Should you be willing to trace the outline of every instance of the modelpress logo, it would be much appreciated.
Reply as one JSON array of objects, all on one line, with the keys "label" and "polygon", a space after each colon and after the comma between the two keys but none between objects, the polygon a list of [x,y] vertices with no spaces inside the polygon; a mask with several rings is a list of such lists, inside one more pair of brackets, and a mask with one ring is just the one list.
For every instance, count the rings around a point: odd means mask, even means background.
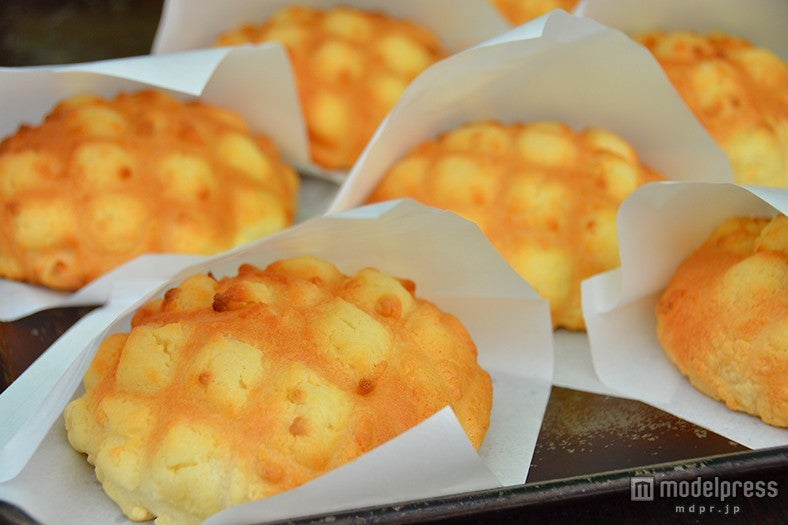
[{"label": "modelpress logo", "polygon": [[654,501],[654,477],[632,477],[630,481],[631,501]]},{"label": "modelpress logo", "polygon": [[[730,498],[776,498],[779,493],[779,483],[775,481],[759,481],[722,480],[717,477],[705,480],[700,477],[690,480],[662,480],[656,483],[654,477],[644,476],[630,478],[630,501],[653,501],[657,498],[664,499],[681,498],[683,503],[675,505],[675,512],[702,514],[708,513],[725,514],[737,514],[741,509],[737,504],[724,503]],[[703,498],[702,503],[694,502],[684,503],[690,498]]]}]

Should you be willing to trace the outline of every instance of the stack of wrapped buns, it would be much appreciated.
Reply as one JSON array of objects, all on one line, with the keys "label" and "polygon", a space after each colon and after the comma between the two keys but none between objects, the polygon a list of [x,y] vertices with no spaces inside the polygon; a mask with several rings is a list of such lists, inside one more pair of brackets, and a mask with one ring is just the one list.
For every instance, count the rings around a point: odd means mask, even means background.
[{"label": "stack of wrapped buns", "polygon": [[[137,310],[130,331],[105,338],[84,379],[84,392],[65,408],[69,443],[88,458],[106,492],[132,520],[156,519],[158,524],[196,523],[229,506],[267,497],[298,486],[397,436],[447,405],[452,407],[474,447],[480,447],[489,426],[492,397],[491,377],[478,365],[475,343],[458,319],[416,296],[414,283],[368,267],[349,277],[327,261],[307,256],[277,261],[262,269],[245,263],[235,277],[194,276]],[[295,215],[298,177],[279,157],[271,140],[251,134],[239,116],[200,102],[183,103],[159,92],[147,91],[106,100],[89,95],[61,102],[40,127],[24,127],[0,144],[0,275],[65,290],[77,288],[136,255],[153,251],[216,253],[288,226]],[[368,197],[369,203],[404,197],[456,212],[477,224],[514,268],[550,303],[553,327],[585,330],[579,293],[581,280],[619,265],[616,215],[620,203],[641,185],[665,178],[644,163],[627,139],[603,128],[576,130],[559,121],[509,123],[477,119],[417,145],[391,167]],[[725,224],[680,267],[657,306],[658,335],[669,356],[702,392],[775,425],[788,426],[788,397],[785,386],[788,306],[787,219],[736,218]],[[215,40],[219,46],[276,41],[284,44],[291,58],[315,163],[327,169],[350,169],[383,119],[415,76],[447,55],[436,35],[413,22],[345,6],[322,9],[298,6],[283,8],[261,24],[229,28]],[[738,182],[786,186],[787,68],[779,58],[742,40],[719,34],[653,32],[637,36],[655,55],[686,102],[729,155]],[[577,1],[490,0],[512,24],[521,24],[556,8],[572,10]]]}]

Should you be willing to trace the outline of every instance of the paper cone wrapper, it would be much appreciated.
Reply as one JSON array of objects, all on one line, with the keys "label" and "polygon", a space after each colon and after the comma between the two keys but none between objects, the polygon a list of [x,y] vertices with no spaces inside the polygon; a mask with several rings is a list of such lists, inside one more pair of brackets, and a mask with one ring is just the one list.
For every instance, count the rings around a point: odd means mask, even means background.
[{"label": "paper cone wrapper", "polygon": [[[263,267],[276,260],[296,255],[313,255],[332,262],[346,275],[368,266],[415,282],[418,295],[461,319],[478,347],[480,364],[493,378],[494,398],[490,429],[478,453],[470,444],[454,414],[448,407],[418,426],[347,465],[290,492],[264,500],[229,509],[211,519],[211,523],[251,523],[443,495],[524,483],[551,388],[552,366],[552,334],[547,303],[509,267],[474,224],[454,214],[428,207],[405,199],[318,217],[258,242],[192,266],[140,301],[159,295],[189,276],[210,271],[217,277],[236,274],[241,262]],[[0,498],[18,504],[42,522],[75,523],[123,523],[119,509],[105,497],[84,457],[71,449],[66,440],[61,411],[68,401],[80,392],[80,381],[101,339],[111,333],[129,330],[129,321],[139,302],[126,309],[97,339],[70,342],[81,349],[41,407],[18,433],[5,441],[0,464],[5,483],[0,484]],[[0,411],[4,402],[13,407],[35,387],[18,381],[0,399]],[[122,307],[121,301],[104,309]]]},{"label": "paper cone wrapper", "polygon": [[[455,53],[484,41],[508,30],[511,26],[487,0],[463,0],[461,9],[457,9],[457,0],[399,0],[395,2],[387,0],[232,0],[217,2],[210,0],[166,0],[162,15],[152,48],[152,53],[158,54],[212,47],[221,33],[249,24],[262,24],[279,10],[292,6],[300,6],[327,9],[337,6],[346,6],[368,11],[380,11],[391,17],[409,20],[427,28],[435,34],[449,53]],[[312,175],[342,183],[347,176],[348,170],[329,170],[309,161],[302,169]]]},{"label": "paper cone wrapper", "polygon": [[[289,61],[280,46],[262,46],[253,48],[228,48],[194,51],[162,56],[147,56],[53,67],[11,68],[0,69],[0,95],[5,104],[0,120],[0,136],[12,135],[21,124],[38,125],[57,103],[71,96],[88,93],[110,98],[121,92],[131,92],[147,89],[158,89],[184,100],[196,99],[235,111],[244,117],[252,131],[270,136],[277,145],[284,160],[294,166],[306,164],[308,157],[308,145],[291,76]],[[89,284],[75,292],[60,292],[0,278],[0,320],[16,319],[39,310],[60,306],[101,304],[107,301],[117,282],[137,280],[141,291],[151,288],[147,283],[160,284],[178,270],[199,259],[188,255],[178,259],[143,256],[143,260],[134,261]],[[299,197],[298,222],[324,212],[337,190],[336,184],[304,177]]]},{"label": "paper cone wrapper", "polygon": [[788,445],[788,430],[769,426],[756,417],[733,411],[696,390],[669,359],[660,345],[656,332],[655,303],[682,261],[700,246],[725,219],[736,216],[773,216],[778,213],[788,213],[788,190],[734,185],[735,184],[683,183],[656,183],[640,188],[622,203],[618,219],[622,267],[583,282],[583,310],[587,324],[594,369],[601,381],[620,396],[640,400],[751,448],[760,448]]},{"label": "paper cone wrapper", "polygon": [[[495,119],[505,123],[547,120],[565,122],[578,131],[590,127],[600,127],[617,133],[635,147],[644,162],[671,180],[733,182],[732,173],[727,157],[684,104],[651,54],[626,34],[592,20],[557,10],[434,65],[413,82],[377,132],[329,209],[342,210],[361,205],[393,164],[420,143],[471,121]],[[555,333],[556,368],[554,382],[559,386],[609,394],[610,389],[599,381],[591,366],[587,337],[582,333],[560,330]]]}]

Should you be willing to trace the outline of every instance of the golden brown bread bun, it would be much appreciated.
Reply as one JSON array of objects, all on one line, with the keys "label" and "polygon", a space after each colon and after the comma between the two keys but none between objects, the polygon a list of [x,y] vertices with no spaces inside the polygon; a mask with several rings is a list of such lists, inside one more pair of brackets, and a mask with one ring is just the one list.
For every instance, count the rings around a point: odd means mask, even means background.
[{"label": "golden brown bread bun", "polygon": [[277,41],[285,44],[292,62],[309,134],[313,159],[318,165],[331,169],[347,169],[351,167],[375,131],[412,79],[429,66],[446,55],[438,38],[427,29],[410,21],[394,18],[383,13],[342,6],[323,9],[299,6],[283,8],[261,25],[248,24],[221,34],[216,45],[232,45]]},{"label": "golden brown bread bun", "polygon": [[626,196],[643,183],[663,178],[641,162],[634,148],[619,136],[599,128],[576,132],[566,125],[554,122],[503,124],[491,120],[467,124],[417,146],[389,170],[368,199],[372,202],[404,197],[411,197],[431,206],[452,210],[477,223],[493,244],[516,270],[549,302],[554,326],[580,330],[585,329],[580,300],[580,281],[592,275],[619,265],[616,219],[618,206]]},{"label": "golden brown bread bun", "polygon": [[656,305],[657,333],[665,352],[697,389],[715,399],[723,401],[729,408],[759,416],[766,423],[781,427],[788,426],[788,271],[788,217],[781,215],[772,219],[741,217],[728,219],[678,268]]},{"label": "golden brown bread bun", "polygon": [[512,25],[520,25],[534,19],[546,14],[556,9],[562,9],[570,13],[575,8],[580,0],[490,0],[491,2]]},{"label": "golden brown bread bun", "polygon": [[272,233],[293,223],[299,182],[295,171],[281,160],[272,140],[250,133],[244,121],[236,114],[199,101],[182,102],[162,92],[147,90],[121,94],[109,101],[89,94],[62,101],[39,126],[23,126],[0,145],[0,277],[31,282],[56,289],[75,290],[135,256],[151,252],[213,254]]},{"label": "golden brown bread bun", "polygon": [[459,320],[416,296],[414,284],[369,268],[347,277],[329,263],[309,256],[278,261],[263,269],[243,264],[237,276],[216,280],[211,275],[196,275],[136,312],[130,333],[115,334],[104,340],[84,380],[85,394],[68,404],[64,415],[69,439],[76,450],[87,453],[107,494],[134,520],[157,518],[157,524],[195,522],[234,504],[260,499],[295,487],[353,459],[419,423],[443,407],[450,405],[477,449],[487,432],[492,400],[491,378],[477,363],[477,348]]},{"label": "golden brown bread bun", "polygon": [[746,40],[718,32],[703,35],[689,31],[666,32],[656,31],[639,35],[637,39],[651,51],[662,66],[671,82],[689,107],[730,159],[735,179],[737,183],[788,187],[788,65],[771,51],[754,46]]}]

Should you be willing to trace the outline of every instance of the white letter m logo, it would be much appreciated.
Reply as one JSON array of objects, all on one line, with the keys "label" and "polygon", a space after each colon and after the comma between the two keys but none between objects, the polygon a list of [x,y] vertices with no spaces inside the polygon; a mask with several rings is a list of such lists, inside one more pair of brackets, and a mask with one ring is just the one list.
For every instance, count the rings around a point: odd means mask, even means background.
[{"label": "white letter m logo", "polygon": [[632,477],[630,480],[630,491],[631,501],[654,501],[654,477]]}]

